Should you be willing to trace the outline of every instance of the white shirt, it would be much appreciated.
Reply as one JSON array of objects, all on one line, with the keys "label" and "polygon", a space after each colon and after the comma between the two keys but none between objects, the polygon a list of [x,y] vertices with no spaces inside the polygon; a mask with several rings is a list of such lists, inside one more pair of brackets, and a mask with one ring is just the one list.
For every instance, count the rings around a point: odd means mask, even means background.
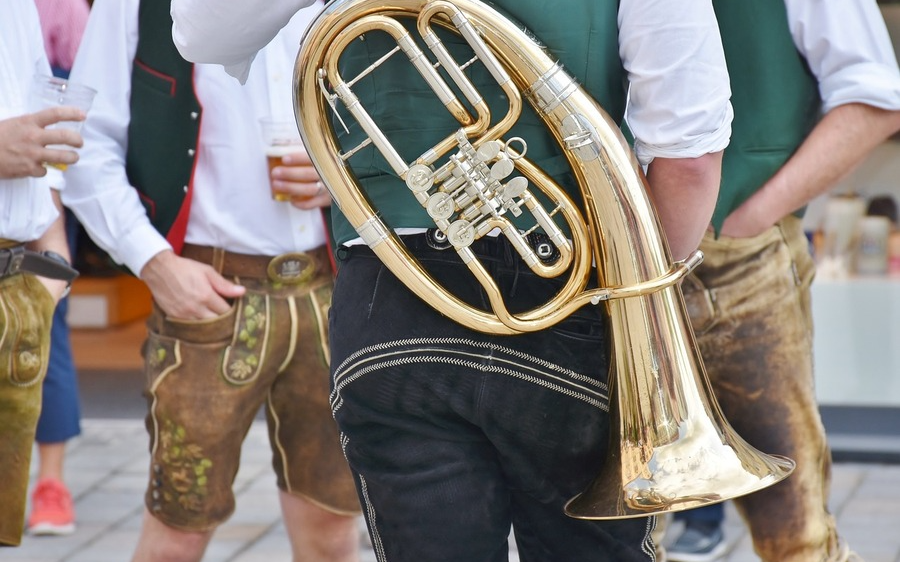
[{"label": "white shirt", "polygon": [[[724,149],[730,139],[732,112],[729,101],[730,91],[721,43],[710,0],[621,0],[618,14],[620,54],[629,74],[630,96],[626,118],[636,138],[636,151],[642,162],[647,163],[655,157],[683,158],[699,156]],[[186,59],[224,65],[230,74],[243,80],[252,68],[253,55],[284,23],[293,11],[307,4],[309,0],[247,0],[225,3],[220,0],[172,0],[175,44]]]},{"label": "white shirt", "polygon": [[861,103],[888,110],[900,110],[900,73],[891,41],[883,18],[875,0],[855,0],[851,2],[828,0],[785,0],[791,34],[798,50],[806,58],[812,72],[817,78],[825,112],[846,103]]},{"label": "white shirt", "polygon": [[[51,71],[45,52],[39,20],[33,0],[1,0],[0,5],[0,121],[32,112],[28,108],[29,89],[32,78],[37,71],[49,75]],[[41,178],[0,179],[0,238],[24,242],[32,241],[40,237],[59,215],[52,199],[50,187],[62,188],[62,176],[57,170],[48,170],[48,174]]]},{"label": "white shirt", "polygon": [[[217,247],[244,254],[269,255],[313,249],[325,243],[325,231],[320,210],[304,211],[270,198],[269,179],[258,120],[269,115],[293,117],[291,77],[301,35],[319,7],[299,12],[262,53],[243,87],[216,65],[195,66],[195,90],[203,109],[192,199],[185,240],[189,243]],[[113,259],[138,274],[153,255],[171,247],[151,224],[134,188],[129,184],[124,168],[130,112],[131,71],[136,49],[139,0],[96,0],[70,79],[89,84],[99,92],[84,127],[85,144],[79,163],[69,168],[64,203],[73,210],[93,238]]]}]

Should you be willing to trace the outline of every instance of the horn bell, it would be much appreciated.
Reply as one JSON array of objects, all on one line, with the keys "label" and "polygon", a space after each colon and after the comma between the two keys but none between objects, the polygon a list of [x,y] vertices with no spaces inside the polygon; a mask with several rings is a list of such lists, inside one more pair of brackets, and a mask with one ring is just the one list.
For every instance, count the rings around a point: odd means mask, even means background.
[{"label": "horn bell", "polygon": [[[727,422],[716,401],[697,350],[680,289],[671,287],[654,294],[610,303],[609,311],[615,325],[625,326],[636,312],[649,322],[649,330],[616,330],[610,394],[618,398],[611,403],[610,418],[620,426],[612,428],[607,456],[598,474],[584,491],[570,500],[565,507],[566,514],[576,519],[603,520],[656,515],[701,507],[745,495],[778,483],[792,473],[796,464],[789,458],[760,452],[740,437]],[[646,334],[653,334],[660,339],[653,345]]]}]

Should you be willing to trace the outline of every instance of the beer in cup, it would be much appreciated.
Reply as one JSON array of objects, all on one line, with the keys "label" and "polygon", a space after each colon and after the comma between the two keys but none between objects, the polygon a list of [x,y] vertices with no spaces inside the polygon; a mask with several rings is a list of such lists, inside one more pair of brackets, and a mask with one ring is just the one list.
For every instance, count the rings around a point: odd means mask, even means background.
[{"label": "beer in cup", "polygon": [[265,153],[267,160],[271,194],[272,198],[277,201],[290,201],[292,198],[290,194],[278,192],[274,186],[272,172],[274,168],[283,165],[283,157],[288,154],[303,151],[303,144],[296,123],[292,121],[266,118],[260,121]]}]

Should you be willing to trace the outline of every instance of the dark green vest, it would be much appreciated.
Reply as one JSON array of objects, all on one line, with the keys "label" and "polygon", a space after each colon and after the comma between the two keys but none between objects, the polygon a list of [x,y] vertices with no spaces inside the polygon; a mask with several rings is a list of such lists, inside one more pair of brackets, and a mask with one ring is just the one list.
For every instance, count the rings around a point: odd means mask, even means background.
[{"label": "dark green vest", "polygon": [[731,81],[732,99],[735,114],[731,141],[724,155],[721,189],[713,219],[717,232],[726,217],[765,183],[792,155],[818,121],[821,104],[817,82],[793,42],[789,31],[784,0],[713,0],[720,28]]},{"label": "dark green vest", "polygon": [[[540,0],[495,0],[500,10],[509,5],[520,24],[546,45],[552,58],[559,61],[587,90],[617,123],[624,116],[626,75],[619,56],[617,24],[618,2],[606,1],[579,3],[578,10],[567,10]],[[438,141],[460,127],[420,77],[414,74],[406,57],[398,53],[374,72],[354,85],[354,92],[407,162],[411,162]],[[350,159],[351,166],[388,227],[433,227],[434,223],[414,200],[404,183],[399,180],[377,151],[371,146],[361,150]],[[528,142],[528,157],[566,187],[577,202],[581,199],[565,158],[547,129],[526,102],[523,116],[507,137],[520,136]],[[372,32],[362,41],[354,41],[342,58],[341,72],[345,79],[353,78],[396,45],[381,32]],[[490,105],[496,112],[505,112],[506,105],[496,84],[482,67],[477,64],[466,69],[469,77]],[[463,63],[470,58],[470,51],[463,41],[448,32],[437,30],[458,62]],[[340,243],[358,236],[333,205],[335,240]],[[343,119],[351,131],[340,140],[345,149],[357,146],[364,138],[354,119],[345,114]]]},{"label": "dark green vest", "polygon": [[139,37],[133,68],[130,106],[131,114],[128,132],[128,148],[126,156],[126,170],[130,183],[136,187],[152,223],[179,252],[183,243],[190,205],[191,182],[196,156],[199,133],[201,108],[193,89],[193,65],[182,58],[172,42],[172,20],[170,14],[170,2],[162,0],[149,0],[140,2],[138,27]]}]

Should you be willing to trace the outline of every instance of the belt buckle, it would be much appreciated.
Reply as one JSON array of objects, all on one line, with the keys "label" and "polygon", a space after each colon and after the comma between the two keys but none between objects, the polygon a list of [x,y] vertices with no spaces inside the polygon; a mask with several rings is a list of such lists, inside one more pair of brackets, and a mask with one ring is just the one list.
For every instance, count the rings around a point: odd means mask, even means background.
[{"label": "belt buckle", "polygon": [[316,262],[314,258],[308,254],[303,252],[290,253],[282,254],[271,259],[267,267],[267,274],[270,280],[274,282],[290,285],[297,285],[309,282],[313,277],[316,271]]},{"label": "belt buckle", "polygon": [[0,271],[0,277],[7,277],[20,272],[22,260],[23,262],[25,255],[24,246],[17,246],[19,247],[4,248],[0,251],[0,255],[4,254],[8,255],[2,271]]}]

